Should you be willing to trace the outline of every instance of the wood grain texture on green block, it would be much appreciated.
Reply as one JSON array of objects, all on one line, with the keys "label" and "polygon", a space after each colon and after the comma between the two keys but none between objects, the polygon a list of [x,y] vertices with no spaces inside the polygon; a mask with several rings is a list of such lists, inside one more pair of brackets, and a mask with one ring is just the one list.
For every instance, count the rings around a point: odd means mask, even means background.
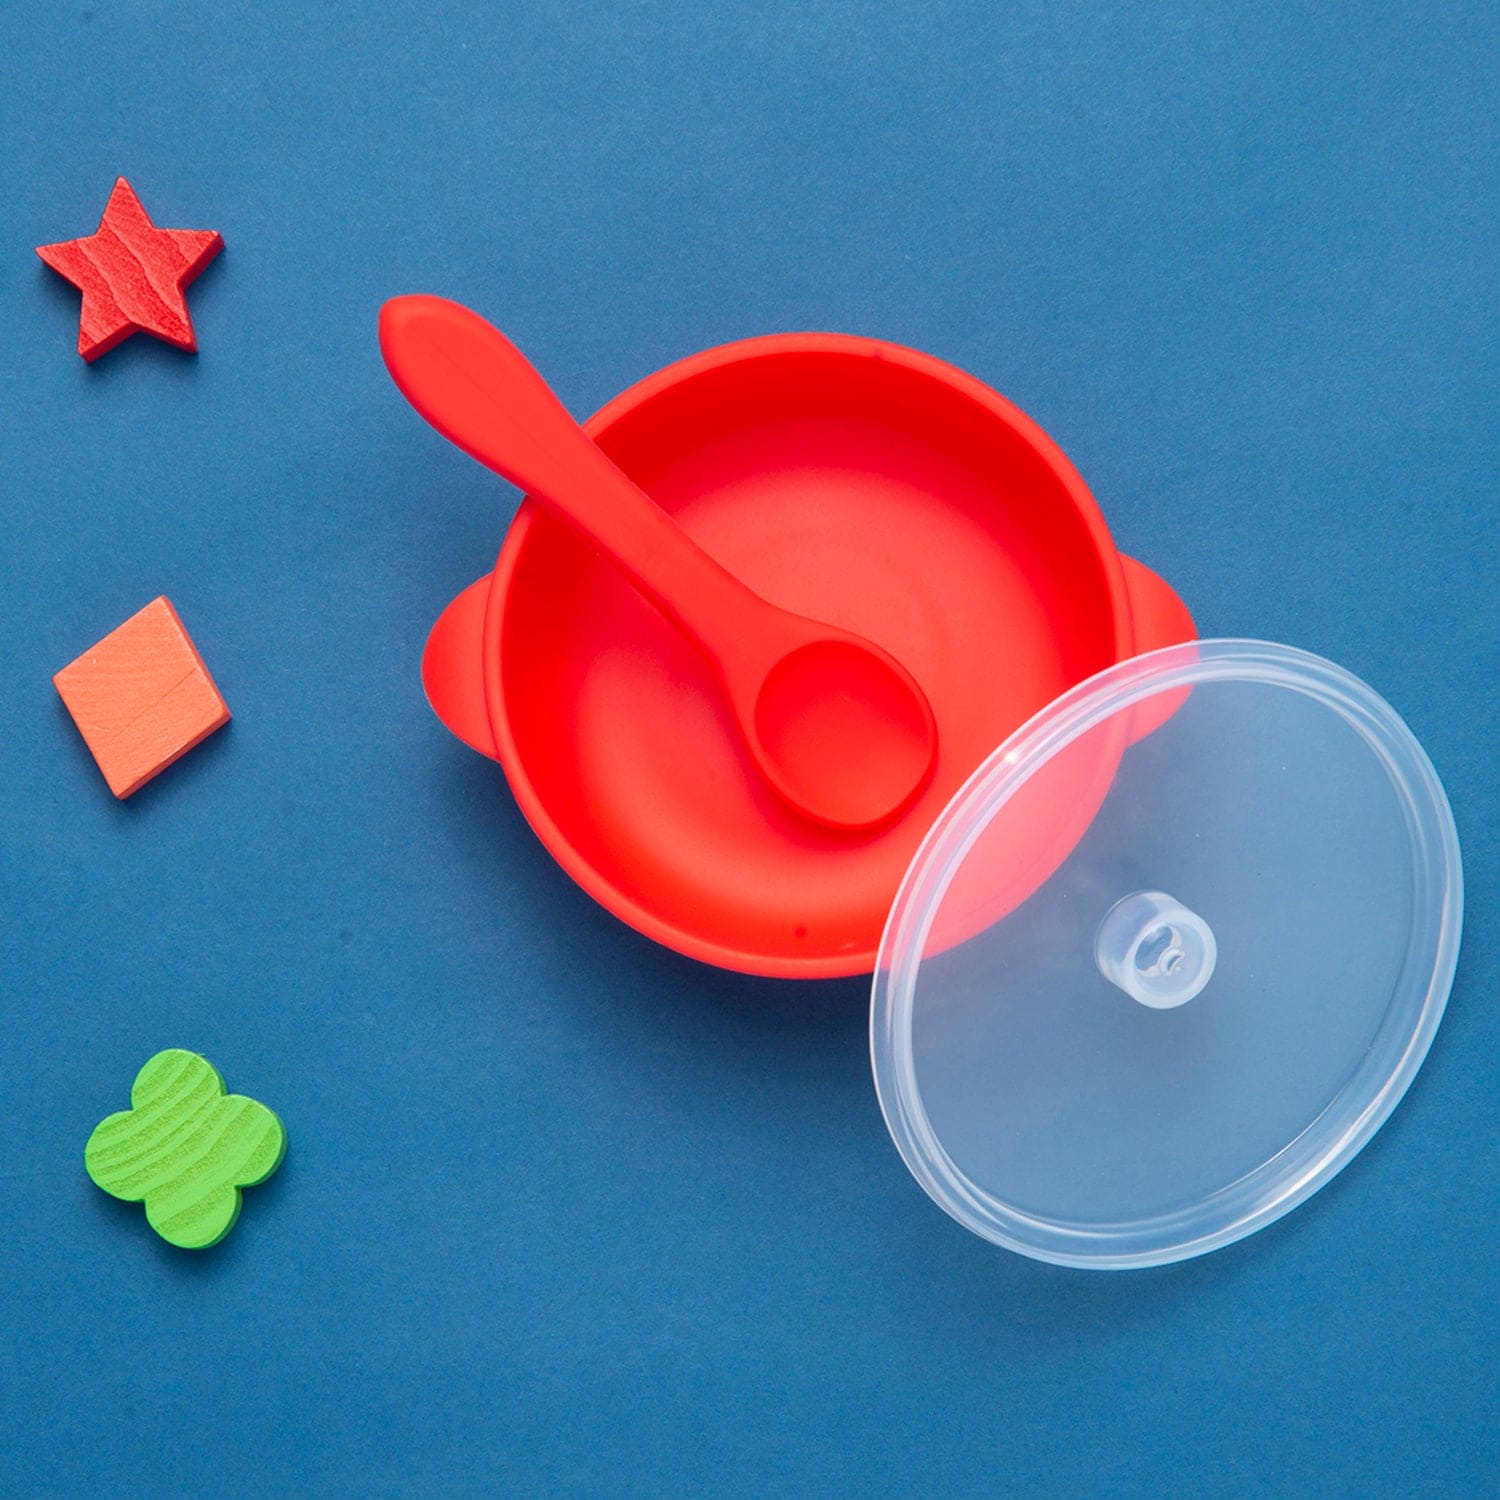
[{"label": "wood grain texture on green block", "polygon": [[223,1079],[206,1059],[182,1048],[158,1052],[139,1070],[131,1092],[131,1108],[107,1117],[93,1130],[85,1149],[85,1166],[94,1183],[110,1194],[125,1201],[144,1202],[147,1221],[166,1241],[184,1248],[205,1248],[220,1241],[231,1229],[241,1208],[241,1189],[267,1180],[282,1162],[287,1144],[285,1129],[273,1111],[250,1097],[227,1093]]}]

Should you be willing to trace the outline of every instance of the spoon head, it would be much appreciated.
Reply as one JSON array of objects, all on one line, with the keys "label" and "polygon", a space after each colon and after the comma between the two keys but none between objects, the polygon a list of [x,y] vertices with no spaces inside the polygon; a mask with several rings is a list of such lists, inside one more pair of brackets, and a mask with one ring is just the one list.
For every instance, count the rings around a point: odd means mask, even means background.
[{"label": "spoon head", "polygon": [[813,821],[851,830],[869,829],[901,813],[930,777],[936,753],[936,725],[928,700],[912,676],[883,650],[853,640],[836,637],[805,642],[777,660],[763,678],[753,709],[753,747],[764,773],[787,801]]}]

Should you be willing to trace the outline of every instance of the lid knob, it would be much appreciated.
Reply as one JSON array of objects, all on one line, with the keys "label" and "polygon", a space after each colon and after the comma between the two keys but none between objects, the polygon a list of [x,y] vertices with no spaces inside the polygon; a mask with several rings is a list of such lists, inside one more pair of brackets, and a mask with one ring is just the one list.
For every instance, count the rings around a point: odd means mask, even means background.
[{"label": "lid knob", "polygon": [[1212,930],[1203,919],[1170,896],[1158,891],[1138,891],[1119,900],[1103,918],[1095,938],[1095,961],[1103,976],[1139,1003],[1158,1010],[1178,1007],[1200,994],[1213,974],[1218,953]]}]

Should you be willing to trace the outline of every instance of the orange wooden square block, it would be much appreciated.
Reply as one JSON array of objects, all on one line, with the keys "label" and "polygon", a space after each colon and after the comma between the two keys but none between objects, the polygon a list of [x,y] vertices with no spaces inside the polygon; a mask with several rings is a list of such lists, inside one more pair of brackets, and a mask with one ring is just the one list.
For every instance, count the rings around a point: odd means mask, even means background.
[{"label": "orange wooden square block", "polygon": [[229,711],[168,599],[160,596],[55,675],[53,681],[116,798],[125,798],[231,718]]}]

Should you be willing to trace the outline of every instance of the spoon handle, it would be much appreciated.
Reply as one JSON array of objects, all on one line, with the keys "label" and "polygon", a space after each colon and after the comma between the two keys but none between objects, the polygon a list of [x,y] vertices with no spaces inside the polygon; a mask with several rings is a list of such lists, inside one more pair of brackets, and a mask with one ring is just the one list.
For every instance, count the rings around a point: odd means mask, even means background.
[{"label": "spoon handle", "polygon": [[411,405],[444,437],[558,515],[619,569],[729,677],[731,663],[779,613],[708,555],[617,466],[576,423],[532,365],[499,330],[461,304],[427,294],[392,298],[381,309],[379,331],[382,354],[392,377]]}]

